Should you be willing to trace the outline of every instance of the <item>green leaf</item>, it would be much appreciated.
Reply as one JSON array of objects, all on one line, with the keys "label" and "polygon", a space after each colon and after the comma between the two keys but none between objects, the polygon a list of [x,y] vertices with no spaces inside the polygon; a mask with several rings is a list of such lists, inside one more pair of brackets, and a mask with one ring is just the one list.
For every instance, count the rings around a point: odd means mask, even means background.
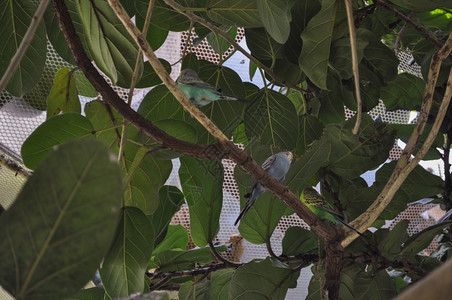
[{"label": "green leaf", "polygon": [[332,0],[322,0],[322,9],[311,19],[301,35],[303,42],[303,47],[298,62],[303,71],[315,85],[322,89],[327,90],[327,86],[326,84],[328,64],[330,53],[330,49],[332,38],[336,7],[336,1]]},{"label": "green leaf", "polygon": [[303,43],[301,38],[301,34],[306,27],[309,21],[312,17],[318,13],[321,8],[320,1],[316,0],[297,0],[291,9],[292,19],[290,26],[290,34],[288,40],[285,42],[284,47],[286,57],[291,63],[299,65],[298,62],[302,47]]},{"label": "green leaf", "polygon": [[452,221],[446,221],[438,224],[432,225],[410,237],[403,245],[402,250],[400,254],[407,256],[413,256],[417,254],[428,247],[437,234],[441,234],[445,228],[451,225]]},{"label": "green leaf", "polygon": [[[84,29],[90,51],[97,66],[101,70],[112,80],[113,84],[126,88],[130,86],[131,81],[138,53],[138,47],[123,25],[107,2],[100,0],[86,1],[76,0],[76,7]],[[139,77],[141,76],[143,66],[141,63]]]},{"label": "green leaf", "polygon": [[[337,69],[339,73],[343,79],[350,79],[353,75],[352,66],[352,62],[350,44],[350,37],[346,37],[333,41],[331,48],[332,48],[331,53],[330,60],[335,69]],[[358,63],[360,62],[364,54],[364,48],[368,45],[368,41],[359,38],[359,34],[356,38],[356,47],[358,58]]]},{"label": "green leaf", "polygon": [[210,161],[202,160],[192,157],[184,156],[180,158],[181,165],[179,171],[179,175],[183,192],[189,206],[190,212],[190,227],[192,239],[197,246],[202,247],[206,245],[209,241],[214,239],[219,230],[219,220],[222,204],[223,192],[222,188],[223,184],[223,167],[220,161]]},{"label": "green leaf", "polygon": [[401,109],[409,110],[413,110],[420,109],[424,92],[425,82],[420,78],[415,76],[408,73],[403,73],[398,75],[397,75],[396,79],[392,80],[385,86],[381,90],[381,99],[384,103],[387,110],[391,111]]},{"label": "green leaf", "polygon": [[377,167],[386,160],[394,142],[394,132],[390,132],[387,125],[383,123],[374,122],[369,115],[363,115],[361,125],[357,135],[352,134],[352,129],[355,123],[356,116],[341,124],[330,124],[326,127],[325,131],[331,143],[331,155],[329,169],[338,175],[352,179],[357,177],[367,170]]},{"label": "green leaf", "polygon": [[[139,82],[137,83],[136,88],[145,88],[154,86],[158,84],[161,84],[162,82],[151,65],[150,63],[145,63],[144,66],[143,74]],[[169,75],[171,72],[171,65],[167,61],[163,59],[159,59],[159,60],[162,64]],[[153,90],[151,90],[148,94],[152,91]]]},{"label": "green leaf", "polygon": [[167,229],[165,232],[166,234],[162,242],[156,246],[152,254],[152,255],[156,255],[161,252],[167,250],[178,250],[180,251],[186,249],[189,239],[188,233],[186,229],[181,225],[168,225]]},{"label": "green leaf", "polygon": [[69,298],[65,298],[65,300],[99,300],[104,299],[105,295],[105,291],[103,288],[99,287],[93,287],[91,288],[83,289],[76,293],[76,294]]},{"label": "green leaf", "polygon": [[[213,261],[215,258],[212,253],[209,247],[182,251],[172,250],[166,250],[161,252],[156,255],[154,259],[154,263],[159,266],[158,271],[163,272],[170,270],[172,271],[188,269],[194,268],[195,264],[204,264]],[[217,251],[225,251],[226,247],[221,245]]]},{"label": "green leaf", "polygon": [[287,0],[257,0],[257,6],[259,15],[261,20],[264,25],[266,30],[274,40],[283,45],[287,40],[289,36],[290,28],[290,18],[291,20],[289,1]]},{"label": "green leaf", "polygon": [[55,74],[54,82],[49,94],[46,100],[47,104],[47,119],[62,112],[70,112],[81,113],[81,106],[77,90],[76,81],[74,77],[72,72],[67,68],[62,68]]},{"label": "green leaf", "polygon": [[[215,52],[219,54],[223,54],[226,50],[228,50],[231,45],[224,37],[218,35],[213,32],[211,32],[207,34],[206,38],[209,44]],[[221,29],[228,34],[230,38],[234,40],[236,38],[237,32],[237,27],[227,26],[221,26],[220,29]]]},{"label": "green leaf", "polygon": [[[252,261],[238,268],[234,273],[230,282],[229,297],[233,299],[284,299],[285,296],[289,287],[299,276],[299,270],[293,270],[281,264],[280,266],[274,264],[271,258],[266,258],[265,260],[259,261]],[[256,283],[259,283],[259,288],[256,288]]]},{"label": "green leaf", "polygon": [[393,3],[397,5],[410,10],[419,11],[430,11],[439,8],[452,8],[450,1],[446,0],[432,0],[428,1],[418,0],[394,0]]},{"label": "green leaf", "polygon": [[164,185],[160,188],[159,193],[160,203],[158,207],[153,214],[147,216],[151,222],[155,232],[154,235],[154,242],[156,247],[165,237],[168,229],[168,226],[174,214],[179,210],[181,206],[184,202],[184,197],[181,191],[177,187]]},{"label": "green leaf", "polygon": [[[161,47],[166,40],[168,35],[169,31],[158,26],[153,23],[150,23],[149,26],[146,37],[146,39],[153,50],[154,51],[155,51]],[[146,8],[143,13],[138,13],[135,17],[136,17],[136,23],[137,27],[141,30],[144,26],[144,19],[141,14],[147,12],[147,7],[148,3],[146,3]],[[151,22],[155,21],[154,20],[151,15]],[[156,11],[160,10],[154,6],[155,10]],[[146,65],[150,63],[146,63],[145,65]]]},{"label": "green leaf", "polygon": [[79,94],[80,95],[93,98],[98,96],[99,93],[97,91],[91,83],[85,76],[81,70],[77,70],[74,72],[74,76],[76,79],[78,92]]},{"label": "green leaf", "polygon": [[168,119],[172,119],[183,120],[183,108],[175,98],[169,91],[165,85],[159,85],[148,92],[141,102],[137,112],[143,116],[147,119],[153,122],[160,120]]},{"label": "green leaf", "polygon": [[283,255],[292,256],[297,256],[295,255],[311,252],[318,247],[318,243],[316,235],[310,230],[305,229],[301,227],[289,227],[286,231],[284,237],[282,241]]},{"label": "green leaf", "polygon": [[[433,174],[426,170],[421,166],[417,165],[410,173],[401,186],[400,189],[407,193],[408,197],[407,202],[412,202],[424,198],[433,196],[437,194],[442,194],[444,187],[444,182],[440,177]],[[383,165],[376,173],[375,178],[377,182],[386,182],[394,169],[397,162],[392,162]]]},{"label": "green leaf", "polygon": [[254,96],[250,103],[245,110],[245,116],[244,121],[246,134],[248,139],[255,137],[259,138],[260,143],[270,145],[274,145],[284,149],[290,150],[295,148],[296,141],[293,137],[298,135],[298,120],[294,105],[286,96],[274,91],[264,89]]},{"label": "green leaf", "polygon": [[385,270],[382,270],[376,273],[363,271],[357,274],[355,278],[355,283],[354,290],[356,299],[393,299],[396,295],[396,288],[394,283]]},{"label": "green leaf", "polygon": [[[393,80],[397,75],[398,70],[397,67],[399,62],[393,51],[383,44],[372,32],[368,32],[367,35],[363,32],[361,36],[364,39],[366,39],[370,42],[364,50],[364,57],[362,63],[374,73],[378,78],[381,84],[383,85],[389,81]],[[361,75],[361,68],[360,73]]]},{"label": "green leaf", "polygon": [[[173,31],[178,32],[183,31],[188,29],[190,25],[190,21],[185,15],[181,14],[165,4],[163,0],[156,0],[154,6],[152,13],[151,20],[150,19],[151,24],[167,31]],[[139,17],[143,20],[145,17],[149,3],[149,0],[136,0],[135,3]],[[148,32],[148,36],[152,35],[152,29],[151,26]]]},{"label": "green leaf", "polygon": [[210,280],[205,279],[200,282],[195,283],[191,281],[185,282],[181,287],[178,293],[178,299],[183,300],[208,300],[212,299],[210,293]]},{"label": "green leaf", "polygon": [[208,5],[207,16],[214,21],[219,23],[223,25],[229,25],[237,27],[262,27],[263,25],[258,12],[256,1],[242,0],[233,1],[225,0],[211,0]]},{"label": "green leaf", "polygon": [[[126,143],[124,149],[125,171],[131,179],[126,185],[124,193],[124,201],[127,206],[135,206],[141,209],[146,214],[152,214],[158,207],[160,202],[159,195],[159,191],[170,175],[172,168],[172,162],[169,160],[159,160],[153,155],[145,154],[144,156],[140,155],[139,148],[134,143]],[[132,168],[134,164],[138,165],[136,169]]]},{"label": "green leaf", "polygon": [[301,154],[305,153],[311,143],[320,138],[324,127],[321,121],[315,117],[311,115],[300,115],[299,118],[299,128],[298,132],[299,136],[298,136],[296,148],[298,153]]},{"label": "green leaf", "polygon": [[229,292],[230,282],[235,270],[231,269],[225,269],[217,271],[216,271],[211,274],[211,292],[210,290],[211,295],[211,299],[226,300],[227,300],[229,296]]},{"label": "green leaf", "polygon": [[401,250],[402,243],[406,241],[408,237],[407,229],[409,224],[409,220],[402,220],[397,223],[395,227],[391,230],[383,229],[379,229],[375,235],[377,239],[377,243],[378,247],[381,251],[384,256],[390,259],[396,259]]},{"label": "green leaf", "polygon": [[55,146],[59,146],[68,141],[92,135],[93,131],[93,126],[89,120],[80,114],[74,113],[67,113],[61,115],[55,116],[49,119],[36,128],[30,136],[25,141],[22,146],[21,153],[23,159],[26,166],[32,169],[36,168],[42,159],[54,150]]},{"label": "green leaf", "polygon": [[[3,76],[12,58],[17,51],[30,24],[36,9],[35,5],[31,1],[18,0],[0,1],[0,38],[3,42],[3,46],[0,46],[0,78]],[[46,32],[44,22],[40,22],[32,40],[17,68],[6,87],[7,91],[14,96],[21,97],[30,90],[38,83],[45,65],[46,57]]]},{"label": "green leaf", "polygon": [[115,298],[129,295],[134,293],[143,292],[145,283],[145,274],[153,248],[154,230],[150,221],[138,208],[132,207],[124,207],[120,216],[120,220],[116,231],[115,238],[111,247],[103,262],[100,271],[101,278],[107,294],[110,298]]},{"label": "green leaf", "polygon": [[13,205],[0,217],[0,235],[5,238],[0,239],[0,257],[2,264],[0,271],[0,285],[18,299],[61,299],[75,293],[85,285],[93,275],[112,240],[121,204],[120,197],[122,190],[121,175],[116,161],[106,147],[93,139],[83,139],[60,145],[53,153],[46,157],[25,184]]},{"label": "green leaf", "polygon": [[305,188],[311,186],[308,182],[319,170],[327,165],[330,159],[331,153],[331,145],[326,136],[322,136],[319,140],[314,141],[314,142],[303,155],[300,159],[293,161],[286,177],[285,183],[288,185],[289,189],[297,195]]}]

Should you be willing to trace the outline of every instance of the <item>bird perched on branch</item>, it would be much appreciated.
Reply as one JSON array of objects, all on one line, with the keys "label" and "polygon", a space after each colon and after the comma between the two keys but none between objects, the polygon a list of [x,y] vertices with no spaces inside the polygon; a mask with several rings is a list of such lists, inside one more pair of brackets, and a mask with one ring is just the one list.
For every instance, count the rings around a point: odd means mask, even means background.
[{"label": "bird perched on branch", "polygon": [[246,102],[246,100],[233,96],[222,93],[220,89],[218,89],[211,85],[201,80],[195,71],[191,69],[183,69],[180,74],[176,81],[176,82],[180,88],[193,104],[197,106],[198,108],[206,105],[214,101],[221,100],[231,100],[235,101]]},{"label": "bird perched on branch", "polygon": [[302,192],[300,198],[301,201],[316,215],[335,224],[341,224],[345,226],[351,230],[356,232],[361,235],[358,231],[350,226],[344,221],[341,219],[343,216],[334,210],[333,206],[324,199],[315,189],[311,188],[305,188]]},{"label": "bird perched on branch", "polygon": [[[280,152],[271,156],[264,161],[262,167],[269,175],[273,177],[280,182],[284,180],[286,175],[288,171],[293,158],[293,154],[288,151],[284,152]],[[248,198],[248,200],[239,215],[234,224],[235,226],[239,221],[247,212],[251,207],[259,196],[267,191],[261,184],[256,181],[254,181],[250,192],[243,197]]]}]

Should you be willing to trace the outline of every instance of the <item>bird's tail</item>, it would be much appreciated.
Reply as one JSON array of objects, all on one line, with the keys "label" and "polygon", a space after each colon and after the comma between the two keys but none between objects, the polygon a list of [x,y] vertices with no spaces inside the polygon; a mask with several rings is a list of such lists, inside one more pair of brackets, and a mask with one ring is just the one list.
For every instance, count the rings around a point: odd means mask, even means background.
[{"label": "bird's tail", "polygon": [[251,208],[255,201],[255,198],[254,200],[252,196],[246,203],[242,210],[241,211],[234,224],[235,227],[237,224],[241,219],[248,211]]},{"label": "bird's tail", "polygon": [[361,236],[364,237],[361,233],[346,223],[345,221],[338,219],[342,225],[343,225],[349,229],[357,233]]},{"label": "bird's tail", "polygon": [[234,96],[226,94],[223,94],[222,96],[222,100],[227,100],[238,101],[242,103],[246,103],[248,102],[244,99]]}]

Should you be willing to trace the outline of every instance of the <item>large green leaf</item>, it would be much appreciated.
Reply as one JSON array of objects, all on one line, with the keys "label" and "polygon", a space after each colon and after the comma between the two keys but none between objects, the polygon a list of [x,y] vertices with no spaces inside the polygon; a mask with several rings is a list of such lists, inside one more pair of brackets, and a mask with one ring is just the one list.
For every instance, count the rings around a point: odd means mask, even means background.
[{"label": "large green leaf", "polygon": [[319,97],[321,107],[320,111],[319,109],[318,117],[325,125],[331,123],[339,123],[343,122],[345,118],[344,101],[345,99],[343,91],[341,79],[337,76],[335,76],[329,71],[327,78],[327,83],[328,91],[323,91]]},{"label": "large green leaf", "polygon": [[287,97],[277,92],[268,89],[264,89],[255,95],[246,109],[244,121],[246,134],[249,140],[254,137],[259,137],[260,143],[264,144],[277,146],[281,148],[290,150],[295,148],[296,140],[292,137],[297,136],[298,130],[298,120],[294,105]]},{"label": "large green leaf", "polygon": [[55,116],[42,123],[25,141],[22,146],[21,153],[23,159],[26,166],[32,169],[36,168],[40,162],[46,155],[54,150],[56,145],[58,146],[68,141],[75,139],[92,135],[93,131],[93,126],[89,120],[80,114],[74,113],[67,113],[61,115]]},{"label": "large green leaf", "polygon": [[115,298],[123,296],[127,296],[134,293],[143,292],[145,285],[145,274],[151,254],[153,250],[154,230],[150,221],[142,211],[134,207],[124,207],[122,212],[113,243],[108,253],[105,257],[100,270],[101,279],[107,294],[111,298]]},{"label": "large green leaf", "polygon": [[303,254],[314,251],[318,246],[318,239],[314,233],[310,230],[305,229],[301,227],[297,227],[289,227],[286,231],[282,242],[283,254],[290,256],[295,256],[299,254]]},{"label": "large green leaf", "polygon": [[[299,270],[294,270],[279,262],[277,262],[270,258],[266,258],[265,260],[259,261],[252,261],[238,268],[234,273],[230,281],[229,296],[230,299],[284,299],[288,289],[299,276]],[[258,288],[256,288],[256,283],[259,283]]]},{"label": "large green leaf", "polygon": [[352,129],[355,123],[355,117],[341,124],[331,124],[326,127],[325,131],[331,143],[331,155],[329,169],[340,176],[350,178],[355,178],[370,169],[377,167],[386,160],[394,142],[394,132],[390,132],[387,125],[383,123],[374,122],[369,115],[363,115],[361,125],[357,135],[352,134]]},{"label": "large green leaf", "polygon": [[[397,67],[399,62],[393,51],[386,46],[371,32],[362,32],[361,37],[362,39],[366,39],[370,42],[364,50],[364,55],[363,62],[365,66],[371,70],[377,77],[382,85],[394,79],[397,75],[398,70]],[[361,68],[360,71],[361,74]]]},{"label": "large green leaf", "polygon": [[211,299],[225,300],[229,299],[229,288],[231,279],[234,273],[234,269],[223,269],[225,270],[220,270],[212,273],[211,278]]},{"label": "large green leaf", "polygon": [[282,44],[286,42],[289,36],[290,30],[290,22],[291,18],[289,0],[257,0],[257,6],[259,15],[261,20],[264,25],[266,30],[275,41]]},{"label": "large green leaf", "polygon": [[299,127],[297,143],[296,148],[298,153],[301,154],[305,153],[311,143],[320,138],[324,127],[321,121],[315,117],[311,115],[301,115],[299,118]]},{"label": "large green leaf", "polygon": [[[164,0],[156,0],[154,6],[150,22],[153,26],[159,27],[165,30],[178,32],[183,31],[188,29],[190,25],[190,20],[185,16],[176,11],[164,3]],[[149,3],[149,0],[136,0],[135,3],[139,17],[138,19],[145,19],[146,14]],[[148,37],[153,34],[151,26],[148,32]]]},{"label": "large green leaf", "polygon": [[[350,37],[345,37],[334,41],[331,46],[331,55],[330,60],[332,65],[336,68],[343,79],[348,79],[353,76],[352,65],[352,61],[350,45]],[[356,47],[358,59],[358,63],[360,62],[364,54],[364,48],[368,45],[368,41],[361,39],[357,34],[356,41]]]},{"label": "large green leaf", "polygon": [[336,1],[332,0],[322,0],[322,9],[311,19],[301,35],[303,42],[303,47],[299,59],[299,64],[304,72],[315,85],[322,89],[327,90],[326,82],[331,43],[333,34],[333,30],[336,7]]},{"label": "large green leaf", "polygon": [[301,51],[303,43],[301,38],[301,34],[306,27],[309,21],[321,8],[320,1],[318,0],[297,0],[293,6],[291,10],[292,18],[290,25],[290,32],[288,40],[284,43],[284,49],[286,54],[286,58],[292,63],[298,65],[299,58]]},{"label": "large green leaf", "polygon": [[[144,68],[143,75],[138,83],[137,82],[136,88],[145,88],[154,86],[162,83],[161,80],[153,68],[150,63],[145,63]],[[159,59],[159,60],[162,64],[169,75],[171,72],[171,68],[170,63],[163,59]]]},{"label": "large green leaf", "polygon": [[356,299],[393,299],[396,295],[396,290],[395,285],[393,281],[385,270],[382,270],[378,272],[367,272],[363,271],[357,274],[355,281],[354,290]]},{"label": "large green leaf", "polygon": [[261,60],[266,60],[271,61],[280,58],[284,58],[284,51],[283,44],[278,43],[273,39],[269,35],[263,28],[246,28],[245,31],[246,43],[252,54],[252,55]]},{"label": "large green leaf", "polygon": [[178,299],[183,300],[207,300],[212,299],[210,293],[210,280],[205,279],[200,282],[196,282],[188,281],[183,284],[179,290],[178,295]]},{"label": "large green leaf", "polygon": [[75,293],[87,283],[98,267],[112,240],[120,209],[122,188],[120,171],[115,159],[104,145],[92,139],[83,139],[60,145],[54,152],[45,158],[24,186],[14,203],[0,219],[0,257],[2,264],[0,271],[0,285],[18,299],[62,299]]},{"label": "large green leaf", "polygon": [[[93,59],[98,67],[111,79],[113,83],[123,87],[129,87],[132,77],[138,53],[138,47],[123,25],[107,2],[100,0],[85,1],[81,0],[75,0],[77,9]],[[141,71],[138,75],[141,76],[143,65],[140,65]]]},{"label": "large green leaf", "polygon": [[160,85],[150,90],[143,99],[138,109],[138,113],[142,115],[147,119],[153,122],[160,120],[167,119],[172,119],[183,120],[183,109],[182,107],[165,85]]},{"label": "large green leaf", "polygon": [[[189,240],[187,229],[181,225],[168,225],[165,234],[163,241],[157,245],[158,241],[156,241],[156,246],[152,254],[154,256],[163,251],[168,250],[176,250],[181,251],[185,250],[188,244]],[[153,262],[151,262],[151,267],[155,267],[158,265],[153,265]]]},{"label": "large green leaf", "polygon": [[[17,51],[30,24],[36,8],[31,1],[15,0],[5,0],[0,2],[0,36],[3,46],[0,46],[0,78],[3,76],[12,58]],[[8,92],[17,97],[21,97],[35,86],[39,80],[45,65],[46,55],[46,32],[44,22],[40,22],[37,28],[33,38],[17,68],[6,87]]]},{"label": "large green leaf", "polygon": [[258,12],[257,5],[256,1],[242,0],[230,1],[232,0],[211,0],[208,5],[207,16],[214,21],[224,25],[230,25],[238,27],[262,27],[263,25]]},{"label": "large green leaf", "polygon": [[420,78],[416,76],[412,75],[408,73],[403,73],[398,75],[395,79],[391,81],[385,86],[381,90],[381,99],[384,103],[387,110],[391,111],[400,109],[409,110],[418,110],[420,109],[424,92],[425,82]]},{"label": "large green leaf", "polygon": [[67,68],[61,68],[55,75],[54,82],[49,94],[46,100],[47,104],[47,119],[52,116],[59,114],[61,112],[70,112],[81,113],[81,106],[77,90],[76,81],[74,77],[72,72]]},{"label": "large green leaf", "polygon": [[124,150],[124,157],[125,163],[124,170],[130,179],[126,183],[126,187],[124,193],[124,197],[126,205],[131,206],[135,206],[139,208],[146,214],[152,214],[158,207],[160,202],[159,191],[170,175],[172,168],[172,162],[169,160],[159,160],[153,155],[148,154],[146,149],[144,147],[138,148],[134,143],[126,143]]},{"label": "large green leaf", "polygon": [[219,220],[222,204],[223,192],[222,188],[223,184],[223,167],[220,161],[212,161],[200,160],[193,157],[185,156],[180,158],[181,165],[179,171],[179,175],[182,188],[190,210],[190,223],[191,235],[195,244],[200,247],[207,245],[208,241],[213,240],[219,230]]},{"label": "large green leaf", "polygon": [[447,8],[451,9],[452,7],[450,1],[446,0],[432,0],[428,1],[418,0],[393,0],[392,2],[397,5],[410,10],[419,11],[428,11],[433,10],[437,8]]},{"label": "large green leaf", "polygon": [[[154,259],[154,262],[160,272],[164,272],[170,270],[180,270],[189,269],[193,268],[196,264],[204,264],[212,261],[215,259],[209,247],[181,251],[179,250],[169,250],[163,251],[157,254]],[[217,251],[225,251],[227,247],[223,246],[219,246]]]},{"label": "large green leaf", "polygon": [[155,247],[165,238],[168,228],[168,226],[174,214],[179,210],[181,206],[184,202],[184,197],[181,191],[177,187],[164,185],[160,188],[159,193],[160,203],[158,207],[152,215],[147,215],[152,224],[155,232],[154,237]]}]

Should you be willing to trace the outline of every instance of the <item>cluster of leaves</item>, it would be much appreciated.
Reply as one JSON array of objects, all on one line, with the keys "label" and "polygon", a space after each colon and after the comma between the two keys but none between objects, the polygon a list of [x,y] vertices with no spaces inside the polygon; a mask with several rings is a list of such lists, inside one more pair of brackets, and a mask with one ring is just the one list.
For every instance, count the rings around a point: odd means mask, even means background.
[{"label": "cluster of leaves", "polygon": [[[158,273],[189,270],[212,263],[215,258],[207,246],[219,232],[223,192],[223,171],[221,162],[196,159],[167,150],[129,124],[119,169],[111,153],[118,154],[124,119],[99,99],[88,102],[82,115],[78,96],[93,96],[92,92],[82,95],[80,86],[86,84],[86,78],[64,68],[56,73],[53,85],[37,108],[47,110],[48,119],[31,134],[21,148],[25,165],[35,171],[10,209],[0,219],[0,261],[0,285],[19,299],[58,299],[72,295],[81,289],[99,267],[103,286],[79,291],[74,299],[112,298],[150,292],[150,287],[180,285],[179,296],[185,299],[197,297],[214,298],[264,296],[280,299],[295,285],[301,268],[310,262],[284,263],[274,258],[257,259],[236,268],[215,271],[208,276],[191,276],[162,280],[157,276],[149,278],[144,273],[152,268]],[[345,120],[344,106],[356,109],[348,28],[344,2],[331,0],[237,0],[233,1],[180,0],[179,4],[235,36],[238,27],[244,27],[246,41],[252,55],[274,74],[265,73],[264,88],[242,81],[234,70],[186,55],[182,62],[183,68],[193,68],[204,81],[222,88],[223,92],[246,98],[249,103],[215,102],[201,109],[226,135],[243,144],[256,161],[261,162],[276,151],[291,150],[296,157],[284,182],[295,194],[320,182],[324,197],[351,219],[356,218],[374,201],[394,168],[394,163],[385,164],[376,172],[376,182],[370,186],[359,176],[384,164],[395,139],[406,140],[413,125],[388,125],[364,116],[357,135],[351,134],[355,119]],[[434,258],[418,254],[448,223],[440,224],[411,237],[406,234],[408,222],[401,222],[391,231],[380,228],[386,221],[394,218],[411,202],[427,197],[450,193],[441,178],[417,167],[373,226],[379,230],[364,233],[367,243],[357,240],[345,250],[352,255],[343,262],[354,266],[342,272],[340,296],[345,299],[375,296],[390,298],[445,259],[452,245],[444,239]],[[436,47],[411,26],[397,35],[405,25],[390,12],[377,5],[358,0],[354,4],[361,91],[364,111],[372,110],[381,98],[388,110],[415,110],[420,108],[429,62]],[[66,5],[88,55],[114,84],[126,88],[130,86],[139,49],[105,0],[67,0]],[[215,143],[215,139],[183,109],[149,65],[141,63],[137,88],[154,87],[141,102],[137,112],[161,129],[182,140],[202,144]],[[46,37],[60,56],[70,64],[76,64],[50,6],[24,58],[6,90],[14,96],[27,98],[27,94],[39,85],[46,62]],[[285,204],[270,193],[265,193],[242,220],[238,229],[245,239],[256,244],[268,243],[280,218],[292,212]],[[5,43],[0,54],[0,61],[9,61],[17,49],[35,10],[30,1],[12,0],[0,3],[1,40],[15,39],[17,43]],[[394,1],[394,8],[404,13],[416,10],[416,21],[425,26],[441,41],[452,30],[446,0],[427,5],[423,1]],[[161,0],[155,0],[147,40],[155,50],[165,41],[169,31],[184,31],[190,28],[191,21]],[[286,231],[282,246],[284,258],[313,253],[316,258],[324,255],[314,232],[293,226]],[[396,44],[399,49],[408,49],[422,68],[424,79],[408,73],[398,73],[398,60],[392,49]],[[198,249],[186,250],[189,238],[185,228],[168,224],[184,202],[184,198],[190,209],[190,235]],[[193,27],[199,38],[206,38],[220,54],[230,46],[225,39],[196,23]],[[121,1],[140,28],[144,23],[148,0]],[[309,287],[311,300],[319,296],[325,271],[317,265]],[[182,190],[164,184],[171,173],[173,158],[180,158],[179,174]],[[242,196],[248,191],[253,179],[237,167],[235,175]],[[448,60],[443,66],[434,99],[441,100],[450,64]],[[439,158],[444,141],[442,137],[436,140],[427,158]],[[353,261],[368,252],[370,246],[379,259],[365,258],[358,264]],[[447,133],[452,116],[446,116],[441,133]],[[250,76],[254,75],[257,65],[250,63]],[[0,74],[4,73],[7,64],[1,64]],[[300,87],[296,89],[287,88],[283,83]],[[169,72],[171,64],[161,60]],[[267,283],[256,288],[256,281]],[[227,251],[221,245],[216,251]]]}]

